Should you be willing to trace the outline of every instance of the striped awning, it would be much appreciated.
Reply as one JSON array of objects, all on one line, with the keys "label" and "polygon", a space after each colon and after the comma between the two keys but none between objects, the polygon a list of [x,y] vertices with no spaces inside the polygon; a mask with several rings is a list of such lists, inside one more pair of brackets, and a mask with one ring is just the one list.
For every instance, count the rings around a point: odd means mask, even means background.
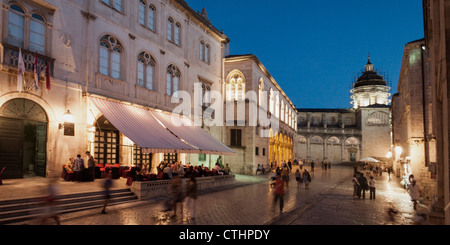
[{"label": "striped awning", "polygon": [[170,113],[111,100],[90,96],[89,99],[112,124],[122,133],[136,144],[141,147],[144,153],[197,153],[222,155],[235,154],[232,150],[205,131],[200,127],[196,126],[187,118]]}]

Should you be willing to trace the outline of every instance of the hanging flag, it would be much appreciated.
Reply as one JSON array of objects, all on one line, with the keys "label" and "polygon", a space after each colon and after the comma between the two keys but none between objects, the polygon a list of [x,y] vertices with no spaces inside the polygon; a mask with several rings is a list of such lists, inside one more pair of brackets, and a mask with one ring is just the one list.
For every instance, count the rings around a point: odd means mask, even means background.
[{"label": "hanging flag", "polygon": [[35,87],[36,92],[39,88],[39,78],[40,80],[39,75],[40,77],[39,73],[41,73],[37,70],[39,70],[38,66],[37,51],[35,54],[34,71]]},{"label": "hanging flag", "polygon": [[25,67],[21,51],[20,47],[19,49],[18,66],[18,75],[17,90],[20,92],[22,92],[23,86],[23,74],[25,71]]},{"label": "hanging flag", "polygon": [[46,62],[45,73],[46,89],[49,90],[50,90],[50,70],[49,65],[50,67],[50,62],[48,61]]}]

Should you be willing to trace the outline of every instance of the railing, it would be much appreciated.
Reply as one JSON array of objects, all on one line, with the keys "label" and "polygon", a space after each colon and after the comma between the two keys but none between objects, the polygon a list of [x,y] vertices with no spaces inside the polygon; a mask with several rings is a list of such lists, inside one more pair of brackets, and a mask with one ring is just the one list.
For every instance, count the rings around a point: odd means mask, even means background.
[{"label": "railing", "polygon": [[[23,61],[24,61],[25,69],[26,72],[33,72],[34,70],[35,56],[37,56],[37,61],[39,72],[45,71],[46,65],[49,61],[49,68],[50,76],[53,76],[54,64],[55,59],[39,54],[36,55],[36,53],[25,49],[21,49]],[[2,67],[18,69],[19,52],[19,48],[5,43],[1,43],[0,48],[2,49],[0,53],[3,54],[2,61],[1,59],[1,63]]]}]

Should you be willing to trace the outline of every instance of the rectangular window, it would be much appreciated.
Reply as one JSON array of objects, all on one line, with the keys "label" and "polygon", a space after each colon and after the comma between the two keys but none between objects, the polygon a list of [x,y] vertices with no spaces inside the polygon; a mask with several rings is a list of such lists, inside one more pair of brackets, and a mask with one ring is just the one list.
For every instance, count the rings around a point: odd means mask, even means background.
[{"label": "rectangular window", "polygon": [[164,156],[164,161],[166,161],[170,163],[174,162],[175,161],[176,163],[177,159],[177,153],[165,153]]},{"label": "rectangular window", "polygon": [[140,62],[138,62],[138,70],[137,79],[137,83],[139,86],[144,87],[144,64]]},{"label": "rectangular window", "polygon": [[148,14],[148,28],[153,31],[155,31],[155,15],[154,11],[152,7],[150,7],[148,11],[149,11]]},{"label": "rectangular window", "polygon": [[265,156],[265,148],[263,148],[262,151],[262,155]]},{"label": "rectangular window", "polygon": [[117,11],[122,12],[122,0],[114,0],[114,9],[119,10]]},{"label": "rectangular window", "polygon": [[30,45],[29,50],[34,52],[35,51],[36,51],[41,54],[45,54],[45,25],[42,23],[32,20],[31,19],[30,26]]},{"label": "rectangular window", "polygon": [[10,11],[9,13],[8,34],[8,43],[15,46],[22,47],[23,47],[24,41],[24,29],[25,21],[24,17],[16,14]]},{"label": "rectangular window", "polygon": [[153,67],[149,65],[148,67],[147,65],[146,74],[146,87],[151,90],[153,90]]},{"label": "rectangular window", "polygon": [[259,147],[255,147],[255,155],[259,155]]},{"label": "rectangular window", "polygon": [[116,79],[120,79],[120,53],[114,52],[112,52],[112,64],[111,77]]},{"label": "rectangular window", "polygon": [[180,45],[181,32],[181,28],[178,23],[177,23],[175,27],[175,44]]},{"label": "rectangular window", "polygon": [[146,8],[145,4],[141,2],[139,6],[139,22],[141,25],[145,25],[145,8]]},{"label": "rectangular window", "polygon": [[106,48],[102,46],[101,48],[100,46],[100,67],[99,72],[104,75],[107,76],[109,75],[109,50]]},{"label": "rectangular window", "polygon": [[241,130],[239,129],[231,129],[230,132],[230,145],[233,146],[242,146],[241,141]]},{"label": "rectangular window", "polygon": [[167,37],[169,41],[173,41],[173,21],[169,19],[168,24],[168,30]]},{"label": "rectangular window", "polygon": [[167,77],[166,80],[167,78],[166,87],[166,91],[167,95],[172,95],[172,87],[171,89],[172,83],[172,78],[170,73],[167,73]]},{"label": "rectangular window", "polygon": [[142,153],[142,148],[136,145],[134,145],[133,151],[134,149],[133,156],[134,164],[136,165],[141,163],[141,164],[145,165],[149,165],[149,168],[151,168],[152,153],[148,154]]},{"label": "rectangular window", "polygon": [[198,154],[198,161],[206,161],[206,154]]}]

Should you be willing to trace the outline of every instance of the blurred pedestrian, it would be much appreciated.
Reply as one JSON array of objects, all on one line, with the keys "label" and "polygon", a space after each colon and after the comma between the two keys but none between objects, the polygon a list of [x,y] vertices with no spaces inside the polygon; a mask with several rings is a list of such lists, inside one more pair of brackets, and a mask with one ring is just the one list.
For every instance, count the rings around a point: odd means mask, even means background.
[{"label": "blurred pedestrian", "polygon": [[191,174],[190,179],[187,187],[186,194],[186,207],[189,212],[190,218],[195,221],[196,211],[197,189],[198,187],[195,176]]},{"label": "blurred pedestrian", "polygon": [[353,186],[353,197],[359,196],[358,195],[358,193],[359,183],[357,179],[357,175],[356,172],[353,176],[352,180]]},{"label": "blurred pedestrian", "polygon": [[303,181],[305,184],[305,190],[309,190],[309,185],[311,182],[311,176],[309,172],[308,173],[307,169],[305,169],[302,175]]},{"label": "blurred pedestrian", "polygon": [[419,200],[421,192],[419,187],[415,180],[413,180],[411,184],[407,187],[407,189],[409,192],[410,196],[414,206],[414,210],[418,209],[417,208],[417,201]]},{"label": "blurred pedestrian", "polygon": [[87,151],[85,152],[88,158],[87,162],[88,168],[87,167],[88,171],[89,180],[92,180],[92,182],[95,178],[95,168],[96,162],[94,158],[90,153],[90,151]]},{"label": "blurred pedestrian", "polygon": [[375,199],[375,188],[376,190],[375,184],[375,180],[373,176],[370,176],[369,186],[370,194],[370,199],[373,199],[371,198]]},{"label": "blurred pedestrian", "polygon": [[295,173],[296,183],[297,181],[297,187],[299,188],[302,182],[303,182],[302,175],[299,169],[297,169]]},{"label": "blurred pedestrian", "polygon": [[58,180],[55,178],[50,178],[48,184],[46,188],[46,193],[44,197],[44,208],[42,216],[41,225],[44,225],[48,218],[53,218],[58,226],[59,224],[60,226],[60,219],[58,213],[58,187],[56,181]]},{"label": "blurred pedestrian", "polygon": [[177,210],[177,206],[180,205],[181,209],[181,215],[183,211],[183,208],[184,194],[181,188],[182,184],[181,179],[179,176],[173,176],[171,184],[171,188],[173,201],[173,212],[174,210],[173,216],[176,216]]},{"label": "blurred pedestrian", "polygon": [[285,190],[284,188],[285,184],[283,179],[279,173],[275,182],[275,188],[274,197],[273,201],[272,210],[275,210],[276,204],[279,198],[280,204],[280,212],[284,211],[283,210],[284,204],[284,198]]},{"label": "blurred pedestrian", "polygon": [[111,177],[111,171],[108,171],[106,174],[106,178],[103,183],[104,197],[104,202],[103,209],[101,213],[103,214],[107,214],[106,212],[106,208],[109,201],[111,197],[111,192],[110,190],[113,184]]}]

